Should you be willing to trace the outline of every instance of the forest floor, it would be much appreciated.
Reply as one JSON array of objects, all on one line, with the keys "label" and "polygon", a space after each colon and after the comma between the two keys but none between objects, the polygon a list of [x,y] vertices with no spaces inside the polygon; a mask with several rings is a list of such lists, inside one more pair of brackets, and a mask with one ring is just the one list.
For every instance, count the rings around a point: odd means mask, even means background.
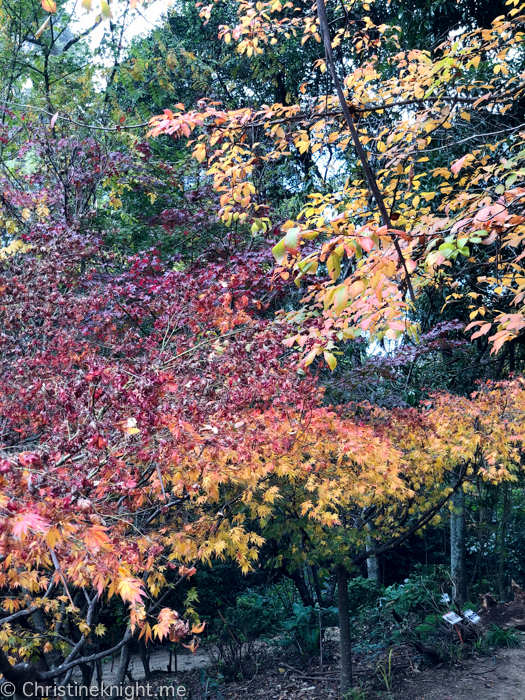
[{"label": "forest floor", "polygon": [[[378,665],[388,663],[386,657],[376,657],[373,662],[365,656],[354,659],[354,672],[357,685],[365,690],[365,700],[525,700],[525,648],[499,650],[492,656],[470,657],[450,668],[442,665],[437,667],[423,666],[421,660],[409,646],[401,645],[395,648],[392,660],[392,691],[388,692],[377,673]],[[335,700],[340,697],[338,690],[338,668],[337,649],[335,643],[326,649],[327,661],[321,670],[317,659],[306,664],[291,649],[284,655],[282,649],[277,653],[269,650],[256,675],[245,681],[217,683],[217,674],[210,666],[210,660],[202,649],[194,656],[179,655],[178,674],[156,674],[150,683],[153,688],[152,695],[161,694],[160,687],[172,685],[185,687],[184,697],[194,700]],[[153,661],[152,668],[166,670],[164,655],[158,654]],[[138,659],[134,659],[133,677],[140,682],[141,674]],[[108,681],[108,670],[103,680]]]},{"label": "forest floor", "polygon": [[525,700],[525,648],[501,650],[491,657],[470,658],[454,668],[427,669],[418,674],[413,674],[400,683],[394,696],[395,700]]}]

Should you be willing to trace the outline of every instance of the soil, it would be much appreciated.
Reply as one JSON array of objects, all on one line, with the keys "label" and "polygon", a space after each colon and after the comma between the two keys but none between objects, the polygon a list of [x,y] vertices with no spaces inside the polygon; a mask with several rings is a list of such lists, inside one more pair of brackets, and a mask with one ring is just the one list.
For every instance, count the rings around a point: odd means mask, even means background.
[{"label": "soil", "polygon": [[492,657],[485,657],[477,659],[470,659],[454,669],[430,669],[408,678],[399,685],[399,690],[395,694],[395,700],[525,700],[525,648],[500,651]]},{"label": "soil", "polygon": [[[525,648],[498,650],[493,656],[473,657],[451,668],[443,667],[423,666],[423,660],[411,647],[400,645],[393,650],[392,661],[393,673],[393,691],[388,693],[375,672],[378,664],[387,659],[376,658],[373,664],[366,658],[355,658],[354,665],[356,684],[366,689],[365,700],[525,700]],[[160,686],[172,685],[185,687],[184,697],[198,700],[338,700],[339,696],[337,646],[333,644],[326,648],[326,660],[321,671],[318,659],[305,663],[291,651],[284,655],[281,649],[275,656],[271,649],[254,677],[246,681],[217,683],[217,672],[205,667],[209,663],[204,652],[195,657],[179,657],[179,673],[170,675],[164,673],[151,680],[154,696]],[[132,676],[139,681],[142,677],[137,663]],[[158,656],[160,668],[166,669],[163,656]]]}]

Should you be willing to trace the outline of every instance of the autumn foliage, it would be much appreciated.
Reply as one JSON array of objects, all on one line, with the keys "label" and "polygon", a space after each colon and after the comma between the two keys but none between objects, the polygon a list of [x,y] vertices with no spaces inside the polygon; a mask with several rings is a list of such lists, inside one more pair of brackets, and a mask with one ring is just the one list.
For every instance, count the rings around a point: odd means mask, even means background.
[{"label": "autumn foliage", "polygon": [[[452,494],[473,489],[476,481],[515,482],[522,468],[525,383],[520,376],[479,384],[462,396],[431,390],[418,406],[386,406],[358,400],[335,406],[327,396],[325,370],[335,371],[347,343],[367,343],[378,358],[389,341],[414,356],[447,332],[466,331],[462,342],[489,342],[493,354],[517,340],[525,326],[523,127],[503,126],[491,140],[481,130],[474,147],[452,162],[431,164],[434,152],[447,149],[457,125],[505,115],[525,91],[524,75],[514,70],[515,53],[523,42],[523,8],[518,4],[492,25],[443,42],[436,50],[401,51],[396,27],[371,21],[366,3],[359,4],[359,14],[331,36],[333,49],[348,41],[355,61],[346,65],[341,87],[353,121],[349,126],[337,91],[313,97],[306,81],[296,103],[230,108],[208,98],[189,110],[181,103],[150,120],[148,135],[154,144],[168,135],[188,145],[206,184],[206,201],[191,222],[192,207],[164,209],[155,219],[169,235],[179,226],[199,228],[218,224],[230,233],[223,248],[211,246],[201,256],[167,256],[157,247],[129,254],[95,225],[97,192],[111,184],[110,203],[116,211],[127,186],[151,187],[148,144],[107,152],[95,138],[58,137],[56,124],[27,123],[28,142],[16,155],[52,165],[14,179],[2,175],[0,217],[9,239],[0,250],[0,583],[2,598],[0,673],[19,687],[25,679],[52,680],[127,646],[133,637],[146,642],[181,641],[195,651],[205,624],[191,604],[175,610],[173,591],[216,560],[233,560],[245,574],[252,570],[265,543],[287,533],[273,560],[291,572],[308,559],[351,570],[370,557],[370,536],[379,555],[441,518]],[[291,157],[354,158],[355,132],[364,154],[355,161],[355,178],[308,194],[294,218],[276,222],[257,177],[265,167]],[[219,38],[249,59],[292,37],[321,44],[319,18],[301,5],[238,1],[238,25],[221,27]],[[444,296],[438,315],[456,304],[468,304],[470,325],[455,323],[422,339],[416,305],[433,293]],[[104,615],[125,608],[126,626],[119,639],[108,643]],[[14,139],[14,114],[6,109],[0,138]],[[328,76],[327,60],[319,57],[315,69]],[[172,166],[163,163],[164,173],[177,184]],[[43,670],[27,663],[38,657],[45,662]],[[46,1],[42,9],[54,15],[57,6]],[[204,21],[215,10],[199,6]],[[111,11],[102,0],[101,17]]]}]

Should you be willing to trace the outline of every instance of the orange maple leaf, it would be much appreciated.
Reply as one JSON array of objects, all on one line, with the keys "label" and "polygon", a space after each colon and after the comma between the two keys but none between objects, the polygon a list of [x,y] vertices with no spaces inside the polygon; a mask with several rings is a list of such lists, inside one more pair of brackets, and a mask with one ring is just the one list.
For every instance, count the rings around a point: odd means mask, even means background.
[{"label": "orange maple leaf", "polygon": [[95,550],[99,550],[103,545],[108,544],[110,540],[106,533],[108,528],[100,525],[95,525],[88,529],[84,537],[84,541],[88,547]]},{"label": "orange maple leaf", "polygon": [[120,581],[117,587],[117,591],[125,602],[129,602],[133,605],[142,602],[142,597],[146,595],[146,594],[142,588],[142,584],[138,579],[131,577],[126,577]]}]

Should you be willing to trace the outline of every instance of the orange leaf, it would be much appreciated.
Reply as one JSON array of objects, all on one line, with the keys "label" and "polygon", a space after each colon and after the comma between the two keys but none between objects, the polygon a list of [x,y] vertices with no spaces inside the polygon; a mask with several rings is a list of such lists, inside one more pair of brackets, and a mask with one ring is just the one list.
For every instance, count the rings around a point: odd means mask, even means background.
[{"label": "orange leaf", "polygon": [[56,2],[53,1],[55,0],[41,0],[41,4],[43,9],[51,14],[55,14],[57,10]]},{"label": "orange leaf", "polygon": [[191,629],[191,633],[194,634],[198,634],[202,633],[205,627],[206,623],[207,622],[203,622],[199,624],[195,624]]},{"label": "orange leaf", "polygon": [[99,525],[94,525],[87,531],[84,537],[84,541],[88,547],[95,550],[99,550],[103,545],[108,544],[110,540],[106,533],[107,528]]},{"label": "orange leaf", "polygon": [[181,645],[188,649],[193,653],[195,653],[199,645],[197,638],[194,638],[190,644],[186,645],[187,644],[183,644]]},{"label": "orange leaf", "polygon": [[123,600],[132,604],[142,603],[142,597],[146,595],[142,588],[141,582],[135,578],[127,577],[120,581],[117,587],[117,591]]}]

